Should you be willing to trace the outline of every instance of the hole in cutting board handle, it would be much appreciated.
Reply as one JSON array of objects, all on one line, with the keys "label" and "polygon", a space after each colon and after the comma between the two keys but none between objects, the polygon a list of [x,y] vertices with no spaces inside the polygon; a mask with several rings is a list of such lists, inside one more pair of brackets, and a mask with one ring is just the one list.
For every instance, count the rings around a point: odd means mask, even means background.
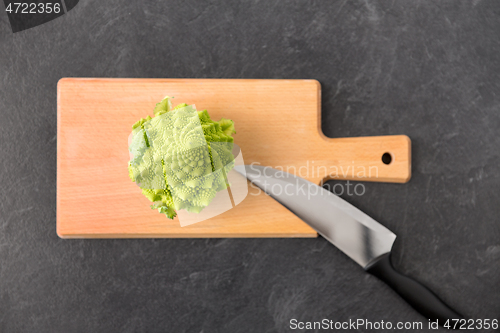
[{"label": "hole in cutting board handle", "polygon": [[387,152],[382,155],[382,162],[387,165],[389,165],[392,161],[392,155],[389,153]]}]

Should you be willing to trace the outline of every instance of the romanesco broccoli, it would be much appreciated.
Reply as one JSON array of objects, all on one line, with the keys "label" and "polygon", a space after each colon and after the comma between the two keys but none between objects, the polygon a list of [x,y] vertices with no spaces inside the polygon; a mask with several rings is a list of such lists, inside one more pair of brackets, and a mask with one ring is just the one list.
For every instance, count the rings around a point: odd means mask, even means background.
[{"label": "romanesco broccoli", "polygon": [[170,97],[166,97],[154,108],[154,118],[148,117],[141,119],[132,126],[133,130],[129,150],[132,156],[128,166],[130,178],[140,186],[144,195],[155,204],[150,207],[157,210],[172,219],[176,216],[176,210],[185,209],[190,212],[199,212],[213,200],[217,192],[227,188],[225,175],[234,165],[234,157],[231,152],[233,140],[231,135],[235,133],[233,121],[223,118],[218,122],[211,120],[207,110],[198,112],[194,107],[186,104],[181,104],[172,109]]}]

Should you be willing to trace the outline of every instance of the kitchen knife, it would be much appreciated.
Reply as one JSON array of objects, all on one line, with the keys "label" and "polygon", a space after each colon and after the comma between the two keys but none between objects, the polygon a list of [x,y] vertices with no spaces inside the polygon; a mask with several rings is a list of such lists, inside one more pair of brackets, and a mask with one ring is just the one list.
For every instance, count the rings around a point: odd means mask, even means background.
[{"label": "kitchen knife", "polygon": [[252,165],[235,166],[235,170],[291,211],[308,224],[327,240],[338,248],[359,264],[368,272],[385,282],[418,311],[427,318],[433,321],[437,320],[442,327],[448,320],[464,318],[449,307],[427,288],[414,280],[399,273],[393,268],[390,257],[392,246],[397,236],[388,229],[358,209],[334,194],[313,183],[289,173],[268,167]]}]

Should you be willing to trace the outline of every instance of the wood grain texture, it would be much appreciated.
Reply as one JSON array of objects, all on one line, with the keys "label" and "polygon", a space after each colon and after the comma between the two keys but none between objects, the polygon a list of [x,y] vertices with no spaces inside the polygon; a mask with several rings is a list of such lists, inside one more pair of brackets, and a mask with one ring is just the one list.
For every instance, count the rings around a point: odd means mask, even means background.
[{"label": "wood grain texture", "polygon": [[[57,234],[64,238],[188,237],[316,237],[315,231],[271,198],[251,186],[247,198],[235,208],[209,220],[181,228],[178,219],[170,220],[149,207],[150,203],[142,194],[138,186],[128,178],[128,139],[132,124],[142,117],[151,115],[155,104],[167,95],[175,97],[174,104],[183,102],[196,105],[198,110],[207,109],[214,121],[224,117],[234,120],[236,127],[235,142],[241,147],[246,164],[256,163],[284,169],[317,183],[329,178],[406,183],[411,175],[410,139],[405,135],[330,139],[323,136],[320,127],[320,84],[314,80],[251,80],[229,79],[98,79],[64,78],[58,82],[57,198]],[[392,162],[388,165],[383,164],[380,157],[387,152],[391,154]]]}]

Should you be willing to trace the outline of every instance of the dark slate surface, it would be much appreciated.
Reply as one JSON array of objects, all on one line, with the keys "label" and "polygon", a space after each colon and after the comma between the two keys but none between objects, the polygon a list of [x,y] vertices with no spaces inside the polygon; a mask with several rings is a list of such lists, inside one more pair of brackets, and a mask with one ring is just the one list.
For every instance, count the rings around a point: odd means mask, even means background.
[{"label": "dark slate surface", "polygon": [[500,163],[500,4],[495,1],[286,1],[186,1],[82,1],[71,12],[47,24],[13,35],[4,12],[0,19],[0,332],[288,332],[290,318],[311,321],[327,318],[338,321],[363,318],[373,321],[420,321],[425,320],[379,280],[369,275],[323,239],[60,240],[55,233],[56,173],[56,83],[61,77],[314,78],[323,83],[323,131],[331,137],[370,135],[407,134],[413,141],[413,177],[408,184],[367,183],[365,196],[344,197],[393,230],[399,236],[394,248],[394,266],[435,290],[449,304],[470,318],[498,318],[500,314],[500,200],[498,196]]}]

